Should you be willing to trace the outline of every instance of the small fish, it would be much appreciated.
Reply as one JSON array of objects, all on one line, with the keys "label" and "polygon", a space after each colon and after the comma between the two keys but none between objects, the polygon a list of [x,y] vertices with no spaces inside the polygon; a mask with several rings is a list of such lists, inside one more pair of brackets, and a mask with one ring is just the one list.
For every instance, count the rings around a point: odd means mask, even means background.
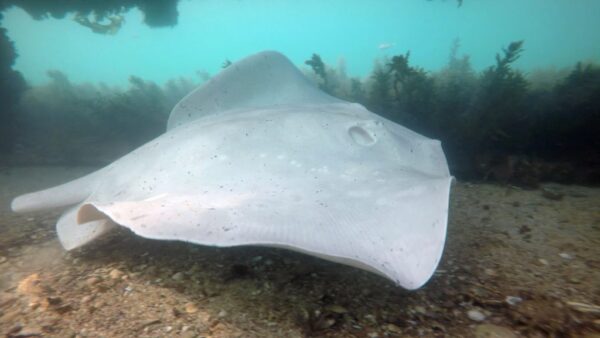
[{"label": "small fish", "polygon": [[378,46],[379,49],[382,50],[388,49],[396,45],[394,44],[396,43],[391,43],[383,42],[385,43],[380,43]]}]

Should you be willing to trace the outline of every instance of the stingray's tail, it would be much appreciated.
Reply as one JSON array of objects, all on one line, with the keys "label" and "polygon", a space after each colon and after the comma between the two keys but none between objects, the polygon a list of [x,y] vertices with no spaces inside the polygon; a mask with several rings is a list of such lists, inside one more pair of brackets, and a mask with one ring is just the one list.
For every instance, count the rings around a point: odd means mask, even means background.
[{"label": "stingray's tail", "polygon": [[58,186],[43,190],[18,196],[12,201],[11,206],[12,210],[16,212],[28,212],[68,206],[82,202],[93,192],[98,175],[102,169],[80,178]]}]

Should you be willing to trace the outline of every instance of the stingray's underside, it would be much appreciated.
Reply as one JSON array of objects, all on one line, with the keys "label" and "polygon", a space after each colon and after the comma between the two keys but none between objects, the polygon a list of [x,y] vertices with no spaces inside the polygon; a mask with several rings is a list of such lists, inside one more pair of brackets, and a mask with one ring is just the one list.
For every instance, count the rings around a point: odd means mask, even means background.
[{"label": "stingray's underside", "polygon": [[117,225],[127,227],[140,236],[156,239],[185,241],[216,246],[259,245],[287,248],[378,273],[409,289],[417,288],[428,280],[438,263],[444,246],[448,209],[448,199],[451,179],[440,144],[369,112],[361,106],[332,98],[310,86],[299,72],[279,53],[264,52],[234,64],[204,87],[184,98],[171,113],[168,132],[99,171],[78,180],[47,190],[18,197],[11,206],[17,212],[72,205],[58,221],[57,228],[61,242],[66,249],[72,249],[88,243]]}]

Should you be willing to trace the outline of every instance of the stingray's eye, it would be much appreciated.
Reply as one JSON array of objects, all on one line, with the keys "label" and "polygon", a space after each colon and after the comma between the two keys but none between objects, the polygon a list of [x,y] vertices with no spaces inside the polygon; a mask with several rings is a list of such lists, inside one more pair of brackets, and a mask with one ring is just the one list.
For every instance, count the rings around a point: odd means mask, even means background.
[{"label": "stingray's eye", "polygon": [[348,129],[348,133],[354,142],[362,146],[371,146],[377,142],[376,134],[369,130],[368,126],[354,125]]}]

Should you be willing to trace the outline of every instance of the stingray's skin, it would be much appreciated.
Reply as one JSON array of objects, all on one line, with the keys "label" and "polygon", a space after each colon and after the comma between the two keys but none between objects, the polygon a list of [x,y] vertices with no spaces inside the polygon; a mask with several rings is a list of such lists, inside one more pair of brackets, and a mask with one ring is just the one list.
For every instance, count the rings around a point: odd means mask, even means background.
[{"label": "stingray's skin", "polygon": [[451,178],[439,141],[428,139],[369,111],[360,105],[335,99],[313,87],[284,56],[275,52],[262,52],[233,64],[203,87],[193,92],[176,105],[170,116],[166,133],[95,173],[54,188],[18,197],[12,203],[13,210],[21,212],[72,205],[58,221],[57,230],[62,245],[68,250],[84,245],[117,225],[127,227],[140,236],[156,239],[185,241],[214,246],[260,245],[286,248],[371,271],[387,277],[409,290],[418,288],[430,278],[440,259],[445,239]]}]

